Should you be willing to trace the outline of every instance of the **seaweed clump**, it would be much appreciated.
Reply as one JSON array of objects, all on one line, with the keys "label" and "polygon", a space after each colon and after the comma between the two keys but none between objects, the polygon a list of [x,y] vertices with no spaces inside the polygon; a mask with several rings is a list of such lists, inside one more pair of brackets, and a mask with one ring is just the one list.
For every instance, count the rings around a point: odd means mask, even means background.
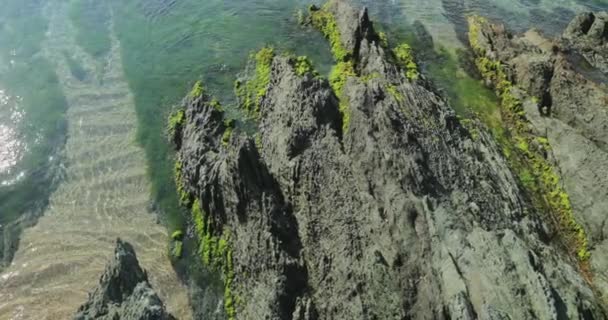
[{"label": "seaweed clump", "polygon": [[329,76],[329,81],[334,92],[339,101],[339,110],[342,116],[342,128],[343,132],[347,132],[350,124],[350,109],[346,98],[343,94],[343,88],[348,78],[357,76],[353,59],[353,53],[345,48],[341,41],[341,36],[334,16],[329,10],[329,2],[321,8],[314,6],[309,7],[312,26],[321,32],[329,42],[336,64],[332,69]]},{"label": "seaweed clump", "polygon": [[[236,309],[234,296],[232,290],[234,275],[232,255],[232,250],[230,244],[230,234],[229,230],[222,228],[213,220],[213,216],[207,213],[201,200],[190,192],[187,188],[184,180],[182,159],[177,158],[174,167],[174,177],[181,206],[189,211],[194,225],[195,234],[198,241],[198,247],[197,254],[202,265],[211,271],[219,273],[224,285],[224,309],[229,320],[236,319]],[[206,95],[200,80],[195,85],[189,94],[187,103],[206,104],[210,108],[224,116],[224,110],[220,102],[216,99],[212,99]],[[172,259],[179,259],[183,253],[183,240],[184,234],[180,229],[171,234],[172,244],[170,254]],[[224,147],[228,146],[235,127],[234,120],[224,120],[224,132],[221,138],[221,143]],[[169,118],[169,127],[181,127],[186,120],[185,109],[181,109]],[[269,78],[269,69],[264,71]],[[251,87],[257,90],[263,90],[259,87]],[[268,66],[271,62],[265,61]],[[260,81],[269,81],[263,79]]]},{"label": "seaweed clump", "polygon": [[414,58],[413,51],[410,45],[406,43],[404,43],[393,49],[393,53],[399,65],[404,68],[407,78],[411,80],[416,80],[419,76],[418,67],[416,63]]},{"label": "seaweed clump", "polygon": [[235,91],[241,108],[252,118],[257,119],[259,115],[261,101],[267,92],[272,68],[272,62],[275,55],[275,50],[271,47],[264,47],[252,56],[253,60],[255,63],[255,71],[251,79],[243,83],[239,79],[235,83]]},{"label": "seaweed clump", "polygon": [[588,262],[590,257],[586,232],[580,224],[575,219],[569,198],[562,186],[556,169],[546,156],[551,147],[546,138],[540,137],[534,132],[523,108],[523,103],[519,89],[509,80],[503,64],[498,60],[489,59],[486,55],[486,50],[479,44],[478,39],[482,26],[488,23],[484,17],[472,16],[468,18],[469,28],[469,42],[476,56],[475,63],[480,73],[485,80],[493,84],[494,89],[500,100],[502,118],[507,125],[509,133],[509,145],[504,146],[503,150],[512,168],[518,175],[521,183],[531,196],[536,208],[551,213],[569,252],[577,257],[582,270],[588,270]]}]

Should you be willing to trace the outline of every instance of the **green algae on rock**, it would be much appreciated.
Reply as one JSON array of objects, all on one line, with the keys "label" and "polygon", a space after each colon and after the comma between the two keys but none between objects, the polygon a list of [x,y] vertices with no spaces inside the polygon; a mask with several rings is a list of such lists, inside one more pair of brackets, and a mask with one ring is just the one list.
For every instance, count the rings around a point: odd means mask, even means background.
[{"label": "green algae on rock", "polygon": [[200,80],[196,82],[191,91],[189,95],[192,98],[196,98],[202,96],[202,95],[204,92],[204,88],[201,81]]},{"label": "green algae on rock", "polygon": [[328,39],[333,55],[338,62],[343,61],[347,61],[351,58],[353,53],[349,50],[345,48],[342,42],[341,36],[337,26],[336,19],[328,9],[330,5],[329,1],[324,7],[319,8],[313,5],[308,9],[311,16],[312,25],[321,32]]},{"label": "green algae on rock", "polygon": [[348,102],[342,94],[342,89],[349,77],[356,77],[355,68],[352,60],[353,52],[345,47],[342,41],[340,32],[338,29],[336,19],[330,11],[331,2],[329,2],[321,8],[312,5],[309,10],[312,25],[324,35],[329,42],[331,50],[336,62],[329,75],[329,80],[336,95],[340,101],[340,105],[339,109],[342,115],[342,132],[348,131],[350,120],[350,112]]},{"label": "green algae on rock", "polygon": [[184,116],[184,110],[176,110],[170,114],[167,128],[169,136],[173,136],[177,133],[175,132],[181,130],[182,124],[183,126]]},{"label": "green algae on rock", "polygon": [[587,262],[589,258],[588,242],[586,233],[574,216],[568,195],[563,189],[555,167],[546,156],[546,152],[550,152],[550,146],[538,146],[532,150],[529,145],[538,145],[533,142],[539,138],[538,133],[530,129],[531,123],[527,118],[523,106],[522,95],[509,79],[502,62],[488,58],[488,48],[480,43],[483,38],[482,32],[491,26],[485,18],[472,15],[469,19],[469,41],[477,57],[476,64],[483,77],[492,84],[501,100],[501,111],[510,134],[509,142],[517,148],[507,148],[506,156],[510,159],[512,168],[519,173],[522,183],[530,192],[537,206],[550,212],[554,216],[560,227],[562,237],[567,241],[570,252],[576,256],[581,263],[583,269],[588,269]]},{"label": "green algae on rock", "polygon": [[413,55],[413,51],[409,44],[403,43],[392,50],[398,62],[406,71],[407,78],[411,80],[416,80],[419,76],[418,67],[416,63]]},{"label": "green algae on rock", "polygon": [[226,129],[222,137],[222,144],[226,147],[229,143],[235,128],[235,121],[231,119],[232,120],[226,120],[225,123]]},{"label": "green algae on rock", "polygon": [[[437,86],[444,90],[446,97],[459,116],[463,118],[463,124],[467,125],[474,125],[478,118],[491,132],[494,138],[501,145],[508,145],[507,138],[499,107],[500,101],[493,91],[485,86],[481,81],[470,74],[463,64],[468,61],[468,57],[463,50],[450,50],[445,48],[441,48],[431,53],[433,63],[427,66],[429,76]],[[475,127],[469,127],[470,130],[476,131]]]},{"label": "green algae on rock", "polygon": [[[235,297],[232,292],[234,273],[232,261],[232,252],[230,244],[230,233],[227,227],[219,225],[212,215],[208,214],[200,197],[189,184],[189,178],[184,175],[184,161],[178,153],[175,163],[175,177],[181,204],[190,211],[196,237],[198,262],[210,271],[219,274],[224,285],[223,300],[224,310],[228,319],[232,320],[236,318]],[[183,113],[183,122],[186,126],[192,119],[193,112],[198,111],[191,108],[208,110],[215,119],[221,120],[217,130],[221,131],[220,147],[227,148],[234,129],[234,120],[224,120],[224,111],[219,101],[214,98],[210,98],[204,90],[201,82],[197,82],[193,90],[184,100],[184,107],[180,108]],[[174,136],[170,137],[178,151],[183,147],[181,141],[189,129],[185,128],[179,131],[173,131]],[[182,238],[174,241],[172,253],[173,258],[179,258],[182,254]],[[250,85],[250,89],[262,90],[260,85]],[[257,63],[270,63],[260,58]],[[269,66],[263,72],[270,72]],[[178,236],[184,236],[180,232]],[[263,54],[257,56],[262,58]]]},{"label": "green algae on rock", "polygon": [[348,103],[347,98],[343,96],[343,89],[349,77],[356,77],[357,75],[354,69],[353,63],[349,61],[347,62],[341,61],[343,62],[339,62],[333,67],[329,76],[329,81],[334,92],[340,101],[340,105],[339,109],[342,115],[342,128],[343,132],[348,131],[350,120],[350,112]]},{"label": "green algae on rock", "polygon": [[295,67],[296,73],[298,76],[302,76],[308,73],[313,73],[314,75],[318,75],[318,73],[314,68],[312,63],[308,57],[304,56],[299,56],[295,58]]},{"label": "green algae on rock", "polygon": [[270,47],[264,47],[252,56],[252,60],[255,64],[254,74],[244,83],[238,80],[235,83],[235,91],[239,101],[239,106],[251,117],[255,119],[259,113],[259,109],[260,101],[266,93],[267,87],[269,83],[270,79],[271,66],[272,60],[275,55],[274,49]]},{"label": "green algae on rock", "polygon": [[224,283],[224,307],[229,320],[235,319],[236,314],[234,302],[234,297],[231,290],[234,278],[234,273],[232,261],[232,251],[230,247],[230,232],[226,229],[218,236],[213,230],[213,220],[201,207],[200,201],[197,198],[192,205],[192,218],[194,222],[199,245],[198,253],[203,264],[208,267],[221,272]]},{"label": "green algae on rock", "polygon": [[[585,279],[570,264],[570,260],[544,241],[545,233],[540,211],[524,206],[525,196],[494,140],[483,126],[462,123],[453,110],[423,77],[412,82],[389,50],[385,50],[365,10],[355,10],[345,1],[337,0],[311,10],[313,15],[322,10],[321,24],[332,48],[337,43],[353,56],[336,55],[336,64],[355,75],[324,78],[300,74],[292,56],[274,55],[269,63],[269,78],[256,110],[256,136],[234,131],[227,142],[224,114],[211,105],[209,96],[184,101],[186,120],[177,148],[184,187],[195,200],[192,213],[203,265],[213,265],[224,260],[224,305],[227,316],[245,319],[261,318],[307,320],[331,318],[450,318],[473,319],[477,317],[554,318],[556,298],[564,304],[566,316],[575,318],[585,314],[601,317],[602,310]],[[346,131],[340,104],[348,100],[348,127]],[[353,278],[357,282],[354,295]]]}]

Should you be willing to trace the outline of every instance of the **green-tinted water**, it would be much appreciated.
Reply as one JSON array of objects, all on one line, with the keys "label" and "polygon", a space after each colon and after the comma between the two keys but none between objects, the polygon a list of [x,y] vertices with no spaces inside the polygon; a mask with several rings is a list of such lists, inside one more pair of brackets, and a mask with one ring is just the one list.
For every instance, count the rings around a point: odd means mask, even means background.
[{"label": "green-tinted water", "polygon": [[[53,66],[40,52],[47,25],[37,1],[31,0],[9,0],[4,2],[0,17],[0,93],[6,100],[0,104],[0,128],[7,134],[0,136],[0,147],[2,151],[0,161],[0,237],[5,240],[0,243],[0,268],[12,258],[12,247],[17,246],[17,237],[22,228],[30,224],[41,211],[58,178],[58,171],[59,158],[57,152],[61,147],[65,138],[65,118],[66,102],[57,80]],[[27,216],[27,220],[21,220],[23,215]]]},{"label": "green-tinted water", "polygon": [[[236,2],[230,3],[223,1],[187,1],[171,2],[169,7],[162,1],[151,2],[135,1],[125,5],[122,1],[113,3],[116,30],[123,47],[126,71],[131,87],[135,93],[138,115],[140,120],[139,139],[148,151],[150,170],[155,175],[153,192],[161,207],[167,211],[176,211],[176,201],[173,183],[171,161],[167,161],[168,149],[164,135],[164,128],[169,111],[189,90],[196,80],[202,79],[205,85],[228,105],[232,102],[232,87],[237,74],[244,66],[250,52],[266,44],[270,44],[284,50],[295,51],[308,55],[322,66],[329,64],[331,58],[319,35],[313,32],[300,32],[294,17],[297,1],[251,2],[247,7]],[[174,226],[180,222],[175,218],[171,221]]]}]

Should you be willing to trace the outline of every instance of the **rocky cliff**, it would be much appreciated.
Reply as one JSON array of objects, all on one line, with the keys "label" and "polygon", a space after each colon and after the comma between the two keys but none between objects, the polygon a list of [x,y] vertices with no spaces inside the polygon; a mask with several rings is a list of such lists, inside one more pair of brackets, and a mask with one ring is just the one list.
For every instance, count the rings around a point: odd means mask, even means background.
[{"label": "rocky cliff", "polygon": [[197,84],[171,119],[170,129],[177,151],[176,176],[183,203],[192,210],[192,231],[198,239],[201,262],[221,274],[225,284],[224,309],[228,319],[599,319],[605,319],[601,304],[578,261],[559,240],[554,225],[542,207],[536,205],[494,139],[479,122],[462,121],[418,70],[410,47],[404,44],[392,50],[386,46],[385,36],[376,32],[366,10],[356,10],[344,1],[333,0],[321,8],[312,6],[307,22],[325,34],[337,62],[328,79],[318,76],[308,59],[277,54],[267,47],[257,54],[249,76],[235,84],[240,108],[256,125],[253,135],[227,119],[221,104]]},{"label": "rocky cliff", "polygon": [[[583,266],[589,269],[592,282],[599,292],[604,304],[608,306],[608,226],[607,222],[608,192],[608,111],[608,13],[584,13],[577,16],[567,28],[563,36],[557,39],[547,39],[536,31],[532,30],[522,35],[512,35],[501,25],[492,23],[480,17],[470,19],[471,33],[471,43],[478,57],[477,62],[480,71],[503,98],[502,115],[509,119],[507,126],[514,136],[530,145],[526,159],[531,163],[540,163],[538,155],[541,150],[543,157],[556,174],[555,181],[534,186],[548,198],[554,197],[558,187],[568,196],[569,202],[567,207],[552,206],[548,209],[558,213],[557,219],[567,220],[561,231],[578,233],[576,246]],[[530,168],[531,173],[542,179],[546,175],[537,168]],[[587,254],[580,250],[589,250]]]},{"label": "rocky cliff", "polygon": [[110,320],[175,320],[166,310],[164,305],[149,284],[146,272],[140,267],[133,247],[128,243],[124,242],[119,239],[112,260],[101,277],[98,287],[90,294],[87,302],[80,307],[74,319],[79,320],[105,319]]}]

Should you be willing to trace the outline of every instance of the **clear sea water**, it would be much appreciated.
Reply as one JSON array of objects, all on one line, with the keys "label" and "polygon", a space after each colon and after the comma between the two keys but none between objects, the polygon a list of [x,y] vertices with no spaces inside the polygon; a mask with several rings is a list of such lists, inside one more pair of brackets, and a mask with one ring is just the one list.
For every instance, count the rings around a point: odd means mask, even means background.
[{"label": "clear sea water", "polygon": [[[21,238],[14,260],[9,258],[6,245],[0,245],[0,319],[41,319],[67,315],[86,298],[86,284],[74,286],[73,281],[83,280],[101,269],[111,251],[113,238],[120,236],[139,243],[139,247],[158,245],[142,254],[144,260],[158,264],[158,284],[174,281],[171,268],[166,258],[166,230],[180,229],[184,223],[183,214],[178,207],[173,183],[171,153],[164,134],[166,118],[171,109],[199,78],[226,105],[233,105],[232,84],[251,52],[266,45],[310,57],[320,71],[327,72],[332,62],[327,45],[317,32],[300,27],[297,22],[297,10],[305,10],[311,1],[291,0],[0,0],[0,234],[5,240]],[[406,40],[416,44],[425,71],[446,92],[458,112],[486,112],[489,119],[496,122],[493,95],[458,67],[457,50],[465,48],[466,14],[478,13],[506,23],[511,30],[520,31],[534,27],[551,36],[558,35],[577,12],[588,10],[608,10],[607,0],[353,0],[370,8],[370,15],[395,43]],[[186,318],[191,316],[175,298],[168,301],[172,309]],[[59,292],[74,297],[61,305],[53,297]],[[180,285],[167,289],[166,295],[179,296]],[[40,249],[45,251],[50,261],[40,262]],[[91,249],[94,243],[100,243],[98,252]],[[72,273],[72,277],[61,277],[67,270]],[[86,254],[101,256],[92,261]],[[45,309],[57,311],[49,314]]]}]

